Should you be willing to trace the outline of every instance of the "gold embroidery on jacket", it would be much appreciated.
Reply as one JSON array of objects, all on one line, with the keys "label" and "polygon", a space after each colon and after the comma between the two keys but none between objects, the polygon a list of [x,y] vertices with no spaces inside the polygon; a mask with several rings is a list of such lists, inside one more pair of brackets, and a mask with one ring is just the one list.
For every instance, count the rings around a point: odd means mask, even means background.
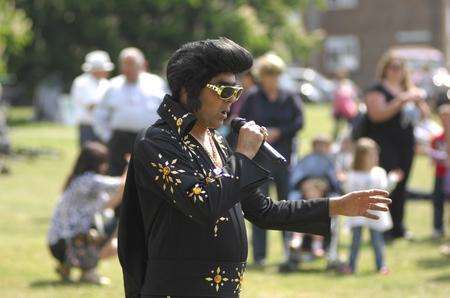
[{"label": "gold embroidery on jacket", "polygon": [[181,126],[182,128],[184,118],[185,118],[190,115],[189,114],[188,112],[187,114],[185,114],[181,117],[176,117],[176,116],[172,114],[172,117],[175,122],[177,129],[178,134],[181,134]]},{"label": "gold embroidery on jacket", "polygon": [[220,287],[223,287],[225,282],[229,281],[229,277],[228,279],[225,275],[226,272],[221,270],[220,265],[216,270],[212,270],[211,273],[212,274],[210,277],[206,277],[205,280],[209,282],[210,282],[211,287],[215,287],[217,293],[219,291]]},{"label": "gold embroidery on jacket", "polygon": [[190,192],[188,192],[188,197],[193,199],[194,203],[198,200],[202,202],[204,202],[204,199],[207,198],[206,191],[197,183],[192,188]]},{"label": "gold embroidery on jacket", "polygon": [[217,142],[218,143],[221,150],[225,157],[228,158],[228,149],[226,145],[224,144],[223,137],[215,132],[214,133],[214,137]]},{"label": "gold embroidery on jacket", "polygon": [[236,283],[236,287],[234,291],[234,293],[240,293],[242,289],[242,285],[244,278],[245,267],[244,267],[240,270],[237,268],[235,268],[236,270],[237,277],[233,279],[231,279],[231,282]]},{"label": "gold embroidery on jacket", "polygon": [[199,157],[196,151],[197,149],[198,151],[198,146],[189,139],[189,134],[185,136],[184,136],[180,143],[183,150],[188,153],[192,160],[193,156]]},{"label": "gold embroidery on jacket", "polygon": [[219,224],[222,222],[226,222],[230,220],[229,219],[228,217],[220,217],[215,223],[214,230],[213,228],[214,232],[214,237],[217,237],[218,235],[219,228]]},{"label": "gold embroidery on jacket", "polygon": [[[170,162],[166,161],[162,163],[157,163],[151,162],[152,166],[157,169],[160,175],[155,176],[155,181],[160,181],[162,184],[163,190],[170,189],[171,193],[174,194],[174,188],[181,184],[181,180],[177,177],[180,173],[184,173],[186,171],[179,169],[177,170],[175,167],[177,160],[178,159],[174,159]],[[159,159],[162,159],[162,154],[158,154]]]}]

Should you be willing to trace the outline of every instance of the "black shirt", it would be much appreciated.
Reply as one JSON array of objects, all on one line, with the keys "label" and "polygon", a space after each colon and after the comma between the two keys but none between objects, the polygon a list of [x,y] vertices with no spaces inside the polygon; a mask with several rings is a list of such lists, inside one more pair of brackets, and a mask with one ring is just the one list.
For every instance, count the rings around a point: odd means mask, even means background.
[{"label": "black shirt", "polygon": [[[369,117],[368,126],[368,137],[374,139],[381,147],[382,144],[387,142],[399,146],[412,146],[414,142],[414,130],[413,126],[409,123],[405,128],[401,124],[401,110],[391,118],[385,121],[381,122],[372,122]],[[395,98],[393,94],[388,90],[380,83],[378,83],[373,86],[366,91],[369,92],[377,92],[381,93],[384,97],[387,103],[391,101]]]},{"label": "black shirt", "polygon": [[268,172],[242,154],[231,151],[221,136],[215,131],[211,130],[224,165],[223,169],[216,169],[203,147],[189,133],[196,121],[195,115],[187,112],[167,95],[157,112],[162,118],[139,136],[135,144],[128,172],[119,225],[119,259],[123,269],[126,297],[142,297],[154,295],[238,297],[247,259],[247,239],[244,217],[262,228],[287,230],[324,235],[329,234],[330,220],[327,199],[292,202],[274,202],[260,193],[257,188],[269,179]]},{"label": "black shirt", "polygon": [[304,119],[302,110],[301,97],[282,89],[279,90],[278,98],[274,101],[269,101],[260,85],[248,92],[247,98],[240,111],[240,116],[249,120],[254,120],[257,124],[268,127],[272,127],[280,129],[281,135],[279,139],[271,145],[280,152],[283,156],[289,160],[293,149],[293,139],[299,130],[303,127]]}]

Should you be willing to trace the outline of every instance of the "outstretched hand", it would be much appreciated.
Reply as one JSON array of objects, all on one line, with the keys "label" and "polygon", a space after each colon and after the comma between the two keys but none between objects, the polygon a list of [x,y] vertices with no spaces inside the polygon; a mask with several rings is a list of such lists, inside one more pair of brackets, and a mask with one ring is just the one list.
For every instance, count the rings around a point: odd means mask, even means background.
[{"label": "outstretched hand", "polygon": [[389,208],[382,204],[390,204],[392,200],[386,197],[390,194],[387,191],[375,189],[370,190],[354,191],[339,197],[331,198],[329,208],[330,216],[340,215],[349,216],[361,216],[376,220],[379,217],[367,211],[371,210],[387,212]]}]

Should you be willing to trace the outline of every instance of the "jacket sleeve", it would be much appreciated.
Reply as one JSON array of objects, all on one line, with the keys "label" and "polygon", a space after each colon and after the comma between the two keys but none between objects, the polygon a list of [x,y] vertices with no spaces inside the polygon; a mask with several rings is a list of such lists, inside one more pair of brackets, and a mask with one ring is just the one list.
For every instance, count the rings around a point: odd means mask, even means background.
[{"label": "jacket sleeve", "polygon": [[278,201],[276,202],[265,196],[258,190],[241,201],[242,208],[245,218],[259,227],[265,229],[284,230],[328,236],[330,232],[329,199],[325,198],[295,201]]},{"label": "jacket sleeve", "polygon": [[[178,141],[168,137],[163,137],[164,133],[154,137],[141,139],[135,148],[136,166],[136,175],[138,187],[150,188],[153,192],[159,193],[163,200],[196,222],[209,225],[214,222],[226,211],[232,207],[244,197],[269,179],[269,173],[247,157],[239,153],[235,153],[230,156],[221,172],[211,171],[207,172],[201,162],[190,158]],[[200,162],[200,167],[196,164]]]}]

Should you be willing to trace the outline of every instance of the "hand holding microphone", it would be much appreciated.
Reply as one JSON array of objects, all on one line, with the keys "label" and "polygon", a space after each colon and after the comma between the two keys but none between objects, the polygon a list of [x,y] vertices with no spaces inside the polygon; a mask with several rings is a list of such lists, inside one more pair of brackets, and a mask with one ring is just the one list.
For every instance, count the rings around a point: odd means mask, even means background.
[{"label": "hand holding microphone", "polygon": [[246,155],[248,158],[253,159],[256,154],[259,150],[269,158],[274,160],[282,164],[286,165],[287,163],[286,159],[278,152],[268,143],[264,141],[264,140],[267,135],[267,129],[264,127],[258,125],[253,121],[246,122],[245,119],[240,118],[236,118],[231,121],[231,125],[233,132],[238,133],[238,139],[236,148],[236,152]]},{"label": "hand holding microphone", "polygon": [[238,139],[236,147],[236,152],[246,155],[249,159],[253,159],[256,154],[261,146],[264,140],[264,132],[263,128],[258,125],[253,121],[249,121],[242,125],[238,131]]}]

